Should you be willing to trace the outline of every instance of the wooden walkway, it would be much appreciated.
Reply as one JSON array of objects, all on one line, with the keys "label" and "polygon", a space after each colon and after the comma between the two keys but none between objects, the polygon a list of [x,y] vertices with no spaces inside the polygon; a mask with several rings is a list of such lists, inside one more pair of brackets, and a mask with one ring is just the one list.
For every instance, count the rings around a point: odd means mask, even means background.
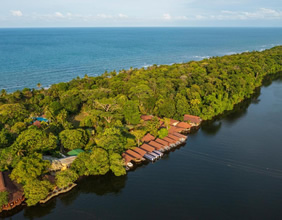
[{"label": "wooden walkway", "polygon": [[43,200],[40,200],[40,203],[45,203],[54,197],[59,196],[57,195],[65,193],[67,192],[74,188],[77,184],[74,183],[72,184],[68,187],[65,189],[66,188],[59,190],[57,190],[57,189],[52,192],[52,194]]}]

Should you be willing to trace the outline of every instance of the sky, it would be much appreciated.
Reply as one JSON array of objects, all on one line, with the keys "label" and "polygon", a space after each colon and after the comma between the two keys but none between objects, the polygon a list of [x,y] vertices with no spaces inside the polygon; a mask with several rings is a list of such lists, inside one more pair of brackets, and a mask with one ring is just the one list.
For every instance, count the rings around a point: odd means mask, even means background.
[{"label": "sky", "polygon": [[8,27],[145,27],[157,26],[164,27],[170,26],[175,27],[183,26],[188,27],[282,27],[282,0],[0,0],[0,27],[4,28]]}]

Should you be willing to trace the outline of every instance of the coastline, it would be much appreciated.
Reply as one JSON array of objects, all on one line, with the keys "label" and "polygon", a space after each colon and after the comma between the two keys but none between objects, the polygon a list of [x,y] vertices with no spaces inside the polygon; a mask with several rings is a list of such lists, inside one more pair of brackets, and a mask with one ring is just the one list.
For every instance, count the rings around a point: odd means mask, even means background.
[{"label": "coastline", "polygon": [[[274,76],[277,74],[273,73],[269,73],[269,75],[265,75],[263,80],[261,81],[260,85],[255,88],[252,92],[253,93],[248,94],[248,96],[252,96],[250,95],[254,94],[255,89],[261,87],[262,85],[262,83],[266,76]],[[236,105],[239,104],[245,100],[247,100],[245,99],[250,97],[245,97],[237,103],[236,104]],[[212,118],[217,117],[220,115],[220,114],[216,115]],[[49,90],[46,90],[46,92],[49,92]],[[233,105],[232,107],[233,109],[235,105]],[[159,67],[164,67],[162,65]],[[223,114],[223,112],[220,113]],[[164,66],[166,66],[165,64]],[[41,91],[43,91],[42,89]]]}]

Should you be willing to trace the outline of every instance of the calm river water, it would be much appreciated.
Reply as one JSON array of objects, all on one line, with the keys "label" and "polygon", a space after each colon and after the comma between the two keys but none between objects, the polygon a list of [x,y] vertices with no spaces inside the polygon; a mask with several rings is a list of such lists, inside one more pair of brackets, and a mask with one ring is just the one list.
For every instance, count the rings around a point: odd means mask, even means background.
[{"label": "calm river water", "polygon": [[101,178],[90,177],[83,179],[73,191],[54,199],[47,204],[23,209],[13,216],[12,219],[34,219],[38,218],[47,219],[147,219],[282,219],[282,82],[281,78],[262,87],[256,96],[240,105],[235,110],[213,122],[205,125],[196,134],[190,135],[186,145],[170,153],[158,162],[139,167],[135,171],[129,172],[127,176],[118,178],[108,175]]}]

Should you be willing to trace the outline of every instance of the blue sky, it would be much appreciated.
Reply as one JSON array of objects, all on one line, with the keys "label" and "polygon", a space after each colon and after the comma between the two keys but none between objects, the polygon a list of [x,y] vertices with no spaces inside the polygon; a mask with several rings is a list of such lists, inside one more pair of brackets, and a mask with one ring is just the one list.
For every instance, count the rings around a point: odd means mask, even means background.
[{"label": "blue sky", "polygon": [[143,26],[208,26],[212,27],[217,26],[227,26],[231,27],[235,26],[274,27],[282,27],[282,0],[180,0],[0,0],[0,27],[109,27],[132,26],[136,27]]}]

